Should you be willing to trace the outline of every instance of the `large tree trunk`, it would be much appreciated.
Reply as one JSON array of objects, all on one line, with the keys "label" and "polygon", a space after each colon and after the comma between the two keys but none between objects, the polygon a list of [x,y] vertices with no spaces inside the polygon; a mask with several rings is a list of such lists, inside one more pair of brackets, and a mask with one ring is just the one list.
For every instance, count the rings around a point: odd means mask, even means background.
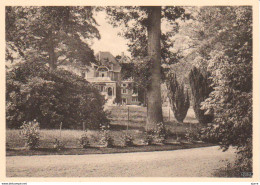
[{"label": "large tree trunk", "polygon": [[160,43],[161,29],[161,7],[149,7],[148,20],[148,56],[153,64],[151,69],[150,69],[152,74],[151,79],[151,83],[148,88],[147,91],[147,114],[146,129],[147,131],[152,130],[156,128],[157,123],[162,122],[163,122],[162,110],[161,97],[161,86],[160,88],[161,82],[161,47]]}]

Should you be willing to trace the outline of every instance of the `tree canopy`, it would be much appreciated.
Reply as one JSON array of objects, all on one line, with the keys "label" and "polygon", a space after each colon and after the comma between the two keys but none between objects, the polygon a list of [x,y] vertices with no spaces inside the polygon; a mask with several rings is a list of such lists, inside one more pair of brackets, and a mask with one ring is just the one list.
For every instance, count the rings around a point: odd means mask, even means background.
[{"label": "tree canopy", "polygon": [[107,124],[108,120],[104,111],[103,108],[105,100],[94,86],[90,84],[84,79],[65,70],[57,69],[50,70],[46,65],[39,61],[34,61],[30,62],[27,62],[15,64],[13,68],[6,75],[6,110],[7,128],[19,128],[23,122],[28,122],[36,120],[40,123],[41,128],[58,128],[62,121],[64,128],[83,129],[81,128],[98,129],[101,124]]},{"label": "tree canopy", "polygon": [[233,7],[227,6],[225,7],[201,7],[197,17],[197,21],[190,24],[191,29],[197,27],[189,35],[195,47],[194,53],[195,57],[194,64],[206,71],[210,73],[210,79],[213,90],[202,104],[202,108],[208,112],[214,112],[214,119],[211,125],[204,130],[204,137],[216,142],[220,144],[225,150],[230,146],[236,146],[242,154],[240,160],[240,168],[245,167],[244,170],[252,171],[252,64],[253,60],[252,55],[252,7],[247,6]]},{"label": "tree canopy", "polygon": [[19,53],[19,56],[27,60],[34,58],[36,58],[48,63],[51,68],[55,68],[59,63],[65,60],[72,62],[81,62],[85,64],[88,64],[95,61],[93,50],[89,46],[90,40],[94,38],[100,38],[99,32],[96,27],[97,25],[96,21],[93,17],[93,11],[96,9],[92,7],[75,7],[61,6],[57,7],[52,6],[30,7],[10,7],[6,7],[6,41],[7,45],[6,50],[6,59],[12,61],[15,57],[13,53]]}]

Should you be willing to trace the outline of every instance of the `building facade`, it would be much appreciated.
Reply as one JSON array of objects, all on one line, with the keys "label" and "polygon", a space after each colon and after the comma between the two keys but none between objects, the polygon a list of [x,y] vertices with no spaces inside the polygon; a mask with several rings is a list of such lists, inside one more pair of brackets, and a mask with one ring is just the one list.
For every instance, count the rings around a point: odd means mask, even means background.
[{"label": "building facade", "polygon": [[84,74],[83,74],[86,80],[93,84],[99,89],[101,94],[107,99],[107,104],[113,104],[117,103],[131,105],[139,105],[140,103],[138,100],[138,89],[136,88],[132,79],[125,80],[121,80],[121,69],[120,62],[123,62],[122,59],[127,57],[123,56],[119,62],[110,52],[99,52],[96,56],[98,63],[91,66],[87,68]]}]

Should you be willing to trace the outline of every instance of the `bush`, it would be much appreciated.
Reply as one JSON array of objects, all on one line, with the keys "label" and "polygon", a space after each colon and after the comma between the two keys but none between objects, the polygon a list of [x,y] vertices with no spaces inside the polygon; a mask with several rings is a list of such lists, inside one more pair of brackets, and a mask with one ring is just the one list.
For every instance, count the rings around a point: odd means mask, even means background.
[{"label": "bush", "polygon": [[89,148],[90,146],[90,139],[89,139],[86,131],[81,137],[79,141],[81,146],[84,148]]},{"label": "bush", "polygon": [[126,133],[125,132],[124,139],[125,146],[133,146],[134,145],[133,140],[134,140],[132,136],[130,134]]},{"label": "bush", "polygon": [[208,98],[210,93],[213,89],[211,88],[206,75],[205,77],[198,68],[194,67],[190,72],[189,77],[190,85],[194,103],[193,107],[195,114],[196,117],[200,124],[206,125],[207,123],[211,123],[214,117],[213,116],[212,112],[206,113],[205,115],[206,111],[201,109],[201,103],[207,98]]},{"label": "bush", "polygon": [[98,129],[100,123],[108,124],[109,122],[103,108],[105,102],[104,98],[95,87],[82,78],[67,71],[58,68],[50,71],[48,67],[40,62],[35,61],[31,62],[21,63],[14,66],[11,71],[7,72],[6,77],[6,112],[7,128],[19,128],[22,122],[28,122],[36,119],[41,124],[41,128],[59,128],[61,121],[64,129],[82,129],[84,122],[86,126],[85,128],[94,129]]},{"label": "bush", "polygon": [[101,134],[100,144],[101,144],[107,147],[113,147],[114,145],[114,141],[110,134],[109,125],[102,125],[101,123],[100,128],[100,136]]},{"label": "bush", "polygon": [[167,85],[168,93],[168,97],[171,104],[172,112],[173,110],[174,115],[178,122],[182,123],[185,118],[187,114],[187,112],[190,106],[189,96],[187,90],[185,94],[184,90],[184,86],[179,84],[177,80],[176,75],[172,74],[169,74],[167,78],[166,85]]},{"label": "bush", "polygon": [[27,123],[25,121],[21,127],[21,129],[22,129],[20,133],[25,139],[25,147],[27,147],[29,149],[33,149],[39,146],[39,137],[40,139],[39,128],[40,130],[39,123],[35,120]]},{"label": "bush", "polygon": [[147,131],[145,134],[145,141],[148,145],[155,144],[163,144],[165,141],[167,135],[166,130],[163,123],[161,121],[159,124],[158,122],[156,129]]},{"label": "bush", "polygon": [[54,148],[55,149],[59,151],[60,151],[60,150],[65,148],[65,144],[63,143],[62,142],[62,141],[57,138],[55,138],[55,141],[53,146]]},{"label": "bush", "polygon": [[[220,177],[236,177],[251,178],[253,175],[252,162],[252,145],[249,144],[248,146],[241,148],[238,150],[235,163],[233,164],[232,165],[229,161],[225,167],[218,169],[214,175]],[[248,143],[252,142],[253,141],[248,141]]]},{"label": "bush", "polygon": [[190,142],[200,141],[201,139],[201,137],[200,128],[193,128],[191,129],[187,128],[186,131],[185,138]]}]

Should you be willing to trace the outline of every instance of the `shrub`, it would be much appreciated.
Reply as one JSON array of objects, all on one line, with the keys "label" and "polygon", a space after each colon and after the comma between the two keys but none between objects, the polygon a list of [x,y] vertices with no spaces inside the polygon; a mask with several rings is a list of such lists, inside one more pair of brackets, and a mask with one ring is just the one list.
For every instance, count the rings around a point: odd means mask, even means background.
[{"label": "shrub", "polygon": [[186,131],[185,137],[189,142],[200,141],[201,139],[200,129],[199,128],[195,128],[191,129],[187,128]]},{"label": "shrub", "polygon": [[81,146],[84,148],[86,148],[90,147],[90,139],[89,139],[86,131],[81,137],[79,141]]},{"label": "shrub", "polygon": [[65,70],[59,69],[50,70],[47,66],[40,62],[36,61],[30,62],[20,63],[14,66],[6,75],[6,119],[8,128],[19,128],[21,123],[31,121],[35,119],[40,123],[41,128],[59,128],[60,123],[62,122],[65,129],[82,129],[84,122],[87,129],[98,129],[100,123],[109,124],[106,113],[103,108],[105,103],[105,99],[94,86],[89,83],[84,79]]},{"label": "shrub", "polygon": [[161,121],[159,124],[158,122],[156,129],[147,131],[146,133],[145,131],[145,141],[148,145],[155,144],[163,144],[165,142],[166,134],[167,136],[166,130],[163,123]]},{"label": "shrub", "polygon": [[126,133],[125,132],[124,139],[125,146],[133,146],[134,145],[133,140],[133,138],[130,134]]},{"label": "shrub", "polygon": [[114,145],[114,141],[110,134],[109,125],[102,125],[101,123],[100,128],[100,136],[101,134],[100,144],[101,144],[107,147],[113,147]]},{"label": "shrub", "polygon": [[33,149],[39,146],[39,137],[40,139],[39,128],[40,130],[39,123],[35,120],[27,123],[24,122],[20,129],[22,129],[20,133],[25,139],[25,147],[27,147],[29,149]]},{"label": "shrub", "polygon": [[206,114],[205,115],[206,111],[201,109],[201,104],[205,99],[209,97],[210,92],[213,90],[208,81],[207,76],[204,76],[198,68],[194,67],[190,72],[189,74],[189,78],[191,90],[193,97],[193,107],[195,114],[196,117],[199,122],[199,123],[204,125],[208,123],[211,123],[213,119],[213,115],[211,112]]},{"label": "shrub", "polygon": [[145,131],[145,135],[144,142],[148,145],[149,145],[153,144],[154,140],[154,136],[152,132],[150,131],[146,132]]},{"label": "shrub", "polygon": [[171,73],[171,74],[168,75],[166,83],[168,91],[168,97],[171,104],[171,108],[174,114],[174,115],[178,122],[182,123],[185,118],[187,114],[187,112],[190,106],[189,96],[187,90],[185,94],[184,90],[184,86],[179,84],[175,75]]},{"label": "shrub", "polygon": [[59,151],[60,151],[60,150],[65,148],[65,144],[63,143],[62,142],[62,141],[57,138],[55,138],[55,141],[53,146],[54,148],[55,149]]}]

